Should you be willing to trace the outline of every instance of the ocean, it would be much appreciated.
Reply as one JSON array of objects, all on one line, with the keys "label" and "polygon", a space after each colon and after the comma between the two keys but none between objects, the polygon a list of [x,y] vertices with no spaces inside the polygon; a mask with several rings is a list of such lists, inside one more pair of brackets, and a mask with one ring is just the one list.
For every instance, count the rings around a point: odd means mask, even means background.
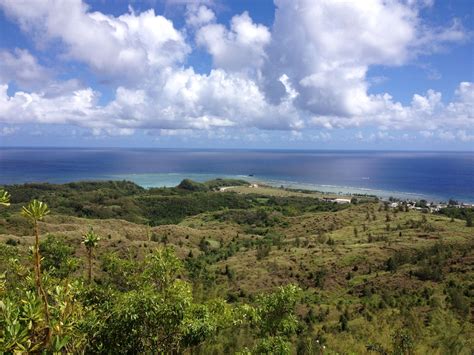
[{"label": "ocean", "polygon": [[184,177],[202,181],[220,177],[240,178],[253,182],[260,182],[272,185],[331,192],[373,194],[383,197],[393,196],[402,198],[425,199],[432,201],[446,201],[450,198],[469,203],[474,203],[474,152],[410,152],[388,151],[316,151],[276,150],[219,150],[197,149],[142,149],[108,148],[87,149],[71,148],[0,148],[0,185],[31,182],[41,182],[60,183],[84,180],[130,180],[144,187],[176,186]]}]

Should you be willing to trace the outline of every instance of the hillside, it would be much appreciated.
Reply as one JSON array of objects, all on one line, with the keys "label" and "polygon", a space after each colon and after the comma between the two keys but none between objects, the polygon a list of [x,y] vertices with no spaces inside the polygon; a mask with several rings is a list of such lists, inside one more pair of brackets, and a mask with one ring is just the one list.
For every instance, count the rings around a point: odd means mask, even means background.
[{"label": "hillside", "polygon": [[[4,327],[25,324],[15,307],[28,299],[39,307],[39,298],[34,296],[34,283],[29,276],[32,263],[27,249],[35,243],[31,223],[20,214],[21,207],[36,198],[47,203],[52,212],[39,223],[44,279],[54,320],[64,324],[55,335],[52,349],[76,352],[138,352],[157,351],[198,354],[247,352],[258,353],[338,353],[409,354],[444,353],[471,354],[474,348],[474,228],[466,226],[466,221],[439,214],[426,214],[401,207],[393,209],[371,197],[357,197],[350,205],[321,200],[321,194],[261,187],[249,189],[243,181],[216,180],[202,184],[185,180],[177,188],[143,189],[129,182],[74,183],[62,185],[38,184],[6,186],[11,195],[11,207],[0,207],[0,273],[4,273],[0,324]],[[45,346],[41,331],[30,329],[23,334],[11,330],[0,332],[0,350],[9,351],[37,343],[40,349]],[[91,285],[86,281],[87,250],[81,242],[90,229],[102,238],[94,249]],[[40,309],[33,324],[44,323]],[[66,312],[66,304],[73,301],[76,306]]]}]

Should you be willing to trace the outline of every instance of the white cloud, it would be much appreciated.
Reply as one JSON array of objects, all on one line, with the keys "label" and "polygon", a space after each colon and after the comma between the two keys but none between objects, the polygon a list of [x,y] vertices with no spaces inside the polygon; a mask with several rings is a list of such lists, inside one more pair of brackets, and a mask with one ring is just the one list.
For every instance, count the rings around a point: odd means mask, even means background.
[{"label": "white cloud", "polygon": [[216,17],[213,11],[204,5],[200,5],[193,3],[186,6],[186,24],[193,28],[203,27],[202,26],[215,21]]},{"label": "white cloud", "polygon": [[301,123],[297,113],[292,108],[288,101],[283,101],[280,105],[274,106],[268,104],[255,82],[240,74],[226,72],[220,69],[212,70],[209,75],[195,73],[193,69],[171,70],[164,73],[159,82],[144,90],[131,91],[124,88],[117,89],[116,99],[103,109],[111,116],[122,117],[120,124],[130,127],[139,127],[173,129],[196,129],[200,130],[221,127],[255,127],[265,129],[289,129],[298,128]]},{"label": "white cloud", "polygon": [[414,94],[410,106],[404,106],[400,103],[394,102],[392,97],[388,94],[382,95],[372,96],[373,107],[371,112],[363,115],[341,116],[313,116],[310,120],[311,124],[318,127],[331,128],[342,128],[368,126],[376,126],[382,129],[405,129],[429,131],[444,128],[455,129],[471,129],[474,125],[474,101],[472,97],[474,90],[473,83],[463,82],[456,91],[455,100],[446,105],[442,101],[441,93],[429,89],[425,95]]},{"label": "white cloud", "polygon": [[464,130],[459,130],[457,133],[457,137],[463,142],[469,142],[474,141],[474,134],[469,134]]},{"label": "white cloud", "polygon": [[444,50],[447,43],[460,42],[466,41],[468,37],[460,21],[456,19],[454,19],[451,26],[447,28],[441,27],[434,28],[421,25],[419,30],[420,32],[419,36],[414,41],[412,45],[415,54],[428,54],[431,52],[435,52]]},{"label": "white cloud", "polygon": [[11,127],[5,126],[0,128],[0,136],[9,136],[14,134],[18,129],[17,127]]},{"label": "white cloud", "polygon": [[129,136],[134,134],[135,132],[135,130],[134,129],[126,128],[108,128],[110,129],[106,129],[107,134],[113,136]]},{"label": "white cloud", "polygon": [[0,50],[0,83],[8,83],[14,81],[19,86],[23,88],[31,88],[36,86],[40,83],[44,84],[44,82],[50,80],[50,71],[38,63],[37,59],[31,55],[29,51],[24,49],[15,48],[14,51]]},{"label": "white cloud", "polygon": [[92,116],[96,111],[97,93],[90,89],[79,90],[55,97],[48,97],[43,93],[29,93],[18,91],[12,96],[7,95],[8,85],[0,85],[0,120],[7,123],[15,123],[15,124],[36,122],[37,123],[70,123],[92,127],[103,124],[98,116],[95,121]]},{"label": "white cloud", "polygon": [[424,130],[419,132],[421,136],[425,138],[429,138],[433,137],[434,133],[431,131]]},{"label": "white cloud", "polygon": [[140,79],[151,70],[168,66],[182,62],[190,50],[181,32],[175,29],[171,21],[160,15],[155,15],[154,10],[150,10],[137,14],[132,12],[116,17],[98,12],[89,12],[87,5],[78,0],[63,1],[59,0],[32,1],[16,0],[0,0],[0,4],[6,13],[17,21],[23,30],[34,33],[43,40],[61,40],[66,47],[66,57],[84,62],[91,66],[99,74]]},{"label": "white cloud", "polygon": [[315,134],[310,137],[310,138],[312,141],[327,142],[331,141],[333,138],[331,134],[328,132],[322,131]]},{"label": "white cloud", "polygon": [[[203,4],[186,2],[186,29],[176,29],[172,21],[150,10],[138,13],[132,9],[126,14],[114,16],[92,11],[80,0],[60,1],[0,0],[0,7],[26,31],[33,34],[47,46],[62,44],[60,58],[66,61],[86,63],[101,78],[112,78],[115,95],[107,104],[99,104],[101,93],[73,79],[66,81],[50,80],[51,71],[44,68],[27,50],[0,51],[0,122],[19,124],[24,123],[69,124],[90,128],[95,135],[131,135],[138,129],[154,130],[163,136],[186,135],[199,131],[221,138],[231,138],[230,130],[288,130],[293,139],[305,138],[300,132],[305,128],[325,130],[311,136],[313,140],[326,141],[333,138],[326,130],[351,127],[375,127],[373,136],[357,134],[356,138],[362,140],[385,140],[394,138],[387,130],[413,129],[426,138],[457,139],[467,142],[472,140],[474,101],[474,85],[470,82],[461,82],[451,103],[444,103],[440,92],[429,90],[424,94],[414,94],[409,105],[401,105],[389,93],[372,95],[367,90],[378,78],[367,78],[368,69],[374,65],[404,65],[420,55],[439,50],[449,43],[464,41],[466,36],[461,24],[455,20],[449,28],[429,28],[419,17],[420,8],[431,6],[431,1],[382,1],[276,0],[275,24],[271,28],[255,23],[247,12],[232,17],[228,27],[218,23],[214,12]],[[194,68],[185,66],[192,47],[186,31],[195,34],[195,43],[210,52],[214,68],[208,73],[197,73]],[[20,90],[12,94],[8,90],[10,82],[20,83]],[[256,139],[266,136],[251,132]]]},{"label": "white cloud", "polygon": [[209,75],[197,74],[191,69],[167,70],[149,86],[138,89],[131,89],[124,87],[117,87],[114,100],[104,106],[98,105],[99,93],[89,88],[65,92],[60,96],[49,97],[43,93],[16,92],[12,97],[7,94],[8,85],[0,85],[0,121],[20,123],[34,122],[55,124],[70,123],[94,129],[185,129],[208,130],[217,128],[242,127],[252,127],[264,129],[300,129],[302,123],[289,98],[277,106],[269,105],[255,83],[243,75],[228,73],[219,69],[213,70]]},{"label": "white cloud", "polygon": [[455,134],[449,131],[441,131],[438,133],[438,137],[442,140],[449,141],[451,141],[455,139]]},{"label": "white cloud", "polygon": [[465,35],[458,23],[447,29],[438,28],[434,29],[424,25],[419,16],[419,8],[427,3],[372,0],[363,1],[303,0],[276,0],[277,7],[271,42],[263,71],[265,91],[270,100],[277,103],[285,92],[277,80],[282,74],[286,74],[299,95],[297,102],[299,108],[318,116],[326,116],[349,117],[373,113],[381,105],[379,96],[368,95],[367,70],[372,65],[403,65],[420,53],[427,53],[438,48],[443,44],[463,40]]},{"label": "white cloud", "polygon": [[436,108],[441,105],[441,93],[432,90],[428,90],[427,96],[423,96],[418,94],[414,94],[411,105],[412,105],[413,110],[418,111],[416,112],[423,113],[432,114]]},{"label": "white cloud", "polygon": [[474,83],[470,82],[462,82],[459,86],[455,93],[455,100],[447,105],[444,119],[448,120],[450,125],[461,127],[471,128],[474,127]]},{"label": "white cloud", "polygon": [[220,68],[231,71],[237,71],[253,69],[258,69],[263,63],[265,56],[265,48],[269,43],[271,38],[271,34],[266,26],[254,23],[246,11],[240,15],[234,16],[231,21],[231,25],[229,30],[224,26],[220,24],[209,24],[204,26],[199,29],[196,35],[196,40],[197,44],[206,48],[212,56],[214,66]]},{"label": "white cloud", "polygon": [[159,131],[159,135],[162,136],[172,136],[170,137],[179,136],[185,136],[187,137],[195,135],[195,132],[197,131],[190,129],[162,129]]}]

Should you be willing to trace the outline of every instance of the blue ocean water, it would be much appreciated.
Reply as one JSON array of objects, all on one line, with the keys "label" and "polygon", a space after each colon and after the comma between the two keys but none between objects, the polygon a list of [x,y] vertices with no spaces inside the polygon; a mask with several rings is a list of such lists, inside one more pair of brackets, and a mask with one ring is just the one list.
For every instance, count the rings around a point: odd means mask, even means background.
[{"label": "blue ocean water", "polygon": [[278,186],[299,187],[322,191],[366,193],[386,197],[391,196],[420,198],[441,201],[451,198],[474,204],[474,152],[416,152],[372,151],[296,151],[274,150],[201,150],[179,149],[118,149],[0,148],[0,184],[14,184],[28,182],[45,182],[58,183],[83,180],[124,179],[133,181],[145,187],[158,186],[175,186],[184,178],[191,178],[200,181],[208,180],[217,177],[233,177],[265,182]]}]

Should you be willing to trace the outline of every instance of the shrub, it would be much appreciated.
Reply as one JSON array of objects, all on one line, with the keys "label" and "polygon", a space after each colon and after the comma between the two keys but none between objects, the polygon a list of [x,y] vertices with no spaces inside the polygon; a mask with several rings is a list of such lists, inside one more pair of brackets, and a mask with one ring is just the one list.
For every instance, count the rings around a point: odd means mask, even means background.
[{"label": "shrub", "polygon": [[439,265],[430,265],[426,264],[422,266],[419,269],[414,272],[414,275],[423,281],[431,280],[432,281],[441,281],[443,278],[443,271],[441,266]]},{"label": "shrub", "polygon": [[466,226],[469,227],[473,227],[473,222],[472,211],[471,213],[467,213],[466,216]]},{"label": "shrub", "polygon": [[62,278],[67,277],[76,270],[77,270],[80,264],[80,260],[74,256],[75,249],[66,243],[64,237],[49,234],[40,242],[40,252],[44,259],[42,264],[44,269],[49,271],[53,275]]},{"label": "shrub", "polygon": [[181,181],[181,182],[177,187],[177,188],[189,191],[194,191],[192,192],[199,191],[207,191],[208,189],[204,184],[193,181],[189,179],[185,179]]},{"label": "shrub", "polygon": [[455,310],[461,315],[465,317],[469,316],[470,307],[470,303],[468,298],[464,295],[461,289],[456,287],[452,287],[448,289],[448,297],[452,307]]},{"label": "shrub", "polygon": [[8,238],[5,242],[5,244],[12,246],[16,246],[19,244],[19,240],[18,242],[17,240],[12,238]]},{"label": "shrub", "polygon": [[271,246],[270,245],[265,243],[266,244],[261,244],[257,245],[256,252],[257,260],[260,260],[268,256],[271,250]]},{"label": "shrub", "polygon": [[326,280],[327,274],[327,270],[323,268],[319,270],[314,273],[314,279],[315,287],[324,288],[325,278]]}]

